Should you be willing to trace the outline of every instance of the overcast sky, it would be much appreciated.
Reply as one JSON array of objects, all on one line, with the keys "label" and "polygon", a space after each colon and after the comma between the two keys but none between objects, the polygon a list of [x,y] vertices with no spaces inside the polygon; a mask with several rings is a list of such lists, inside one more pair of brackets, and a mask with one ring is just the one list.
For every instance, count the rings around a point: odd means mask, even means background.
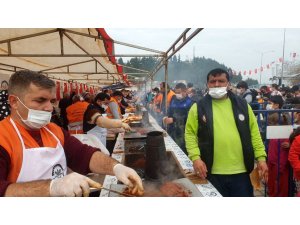
[{"label": "overcast sky", "polygon": [[[259,73],[253,75],[254,69],[260,67],[262,52],[263,54],[263,67],[274,61],[279,65],[282,64],[277,60],[282,57],[283,49],[283,37],[284,29],[277,28],[257,29],[213,29],[209,28],[203,30],[179,51],[182,60],[188,59],[192,59],[193,55],[193,49],[195,49],[195,56],[202,57],[202,56],[214,59],[237,71],[247,71],[252,70],[252,78],[259,80]],[[184,29],[124,29],[112,29],[106,28],[107,33],[114,39],[120,41],[138,45],[158,50],[165,51],[171,46]],[[293,60],[290,53],[297,52],[296,60],[300,60],[300,29],[291,29],[286,29],[285,46],[285,60]],[[115,53],[119,54],[126,53],[142,53],[142,51],[115,44]],[[267,82],[272,74],[272,69],[267,70],[262,71],[262,82]],[[150,52],[143,52],[150,54]]]}]

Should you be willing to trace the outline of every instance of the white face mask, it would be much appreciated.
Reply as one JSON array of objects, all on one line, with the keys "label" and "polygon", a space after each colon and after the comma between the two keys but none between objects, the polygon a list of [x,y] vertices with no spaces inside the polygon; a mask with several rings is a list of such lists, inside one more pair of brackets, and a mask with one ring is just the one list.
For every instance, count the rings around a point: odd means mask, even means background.
[{"label": "white face mask", "polygon": [[266,106],[266,110],[272,110],[273,109],[272,104],[267,104]]},{"label": "white face mask", "polygon": [[223,97],[227,94],[227,86],[225,87],[209,88],[209,94],[212,98],[219,99]]},{"label": "white face mask", "polygon": [[183,95],[181,94],[176,94],[176,98],[180,100],[181,99],[183,99]]},{"label": "white face mask", "polygon": [[238,95],[241,95],[242,94],[242,90],[240,89],[238,89],[236,90]]},{"label": "white face mask", "polygon": [[109,107],[107,105],[103,104],[101,106],[106,112],[106,109]]},{"label": "white face mask", "polygon": [[31,109],[29,108],[18,98],[21,103],[24,107],[28,109],[28,115],[26,120],[22,118],[18,111],[17,112],[17,113],[24,124],[26,124],[29,128],[34,129],[39,129],[49,124],[52,116],[52,112]]}]

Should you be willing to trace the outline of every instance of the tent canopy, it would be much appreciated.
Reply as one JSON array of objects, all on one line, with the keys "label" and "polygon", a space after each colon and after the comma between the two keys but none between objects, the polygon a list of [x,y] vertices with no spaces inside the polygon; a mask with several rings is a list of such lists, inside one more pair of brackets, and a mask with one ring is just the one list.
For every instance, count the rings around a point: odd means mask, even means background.
[{"label": "tent canopy", "polygon": [[77,82],[95,85],[108,85],[116,82],[124,81],[124,77],[122,73],[122,67],[117,64],[114,56],[113,41],[106,33],[104,29],[98,28],[66,29],[27,29],[0,29],[0,73],[5,74],[9,74],[22,69],[26,69],[43,72],[55,80],[75,81]]}]

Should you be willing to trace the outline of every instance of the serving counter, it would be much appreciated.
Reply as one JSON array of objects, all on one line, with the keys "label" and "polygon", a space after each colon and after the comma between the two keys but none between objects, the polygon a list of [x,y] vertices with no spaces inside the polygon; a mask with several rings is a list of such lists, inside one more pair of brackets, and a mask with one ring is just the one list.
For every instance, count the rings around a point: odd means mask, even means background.
[{"label": "serving counter", "polygon": [[[176,159],[178,165],[179,165],[180,169],[185,175],[188,179],[190,175],[194,173],[193,165],[191,161],[169,135],[165,135],[164,139],[166,151],[171,153]],[[208,197],[221,197],[221,195],[216,189],[210,182],[205,179],[205,183],[196,177],[196,179],[194,175],[192,181],[198,190],[201,194],[201,196]],[[120,133],[116,141],[113,152],[112,157],[120,162],[124,161],[125,152],[124,145],[124,133]],[[103,186],[109,189],[113,185],[118,183],[118,179],[114,176],[106,175],[104,179]],[[151,125],[154,129],[158,131],[162,131],[166,133],[157,123],[153,117],[149,114],[149,121]],[[100,193],[100,197],[109,197],[110,195],[109,191],[103,190]]]}]

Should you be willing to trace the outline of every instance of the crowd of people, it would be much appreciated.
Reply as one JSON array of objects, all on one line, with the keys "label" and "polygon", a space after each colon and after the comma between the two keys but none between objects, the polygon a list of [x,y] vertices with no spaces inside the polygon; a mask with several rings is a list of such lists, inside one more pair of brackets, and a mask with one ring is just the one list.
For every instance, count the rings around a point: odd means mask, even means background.
[{"label": "crowd of people", "polygon": [[[294,139],[274,139],[266,140],[266,126],[290,125],[291,124],[300,125],[300,113],[294,111],[293,115],[289,112],[277,113],[281,109],[300,109],[300,93],[299,86],[285,87],[279,87],[276,83],[269,86],[262,86],[258,89],[250,89],[246,81],[241,81],[235,85],[231,84],[227,71],[220,69],[209,71],[207,78],[207,86],[205,90],[196,92],[192,84],[177,83],[173,89],[167,85],[167,99],[165,96],[165,83],[163,82],[146,94],[145,101],[148,108],[158,123],[165,127],[170,135],[192,161],[195,169],[201,178],[208,178],[223,196],[253,196],[253,186],[256,190],[262,186],[256,184],[262,182],[254,180],[260,177],[267,186],[268,196],[289,196],[289,188],[291,177],[291,165],[294,170],[294,174],[299,172],[298,164],[289,160],[297,158],[299,164],[299,147],[291,144]],[[261,114],[254,110],[267,110],[267,114]],[[167,111],[162,107],[165,103],[167,101]],[[297,136],[299,131],[295,131],[291,136]],[[298,152],[297,156],[290,156]],[[296,182],[298,178],[295,174]],[[254,173],[258,173],[256,177]]]},{"label": "crowd of people", "polygon": [[[214,69],[207,74],[206,89],[201,91],[195,89],[192,84],[178,83],[172,88],[164,82],[139,98],[137,93],[125,89],[119,90],[101,90],[93,96],[90,92],[76,93],[66,93],[55,107],[55,83],[42,74],[26,70],[18,71],[11,76],[8,84],[2,84],[5,96],[1,99],[2,105],[6,104],[8,113],[2,113],[0,125],[0,196],[88,196],[90,187],[100,188],[100,184],[84,176],[90,172],[115,175],[121,182],[133,188],[135,193],[143,193],[143,187],[141,179],[133,169],[124,166],[104,153],[104,149],[92,147],[81,143],[76,137],[77,134],[88,134],[96,136],[105,149],[108,129],[118,128],[120,133],[131,129],[128,124],[122,122],[123,115],[131,108],[133,103],[144,103],[157,122],[164,128],[193,163],[195,173],[202,179],[208,179],[223,196],[253,196],[253,187],[256,188],[253,174],[266,184],[268,196],[290,196],[289,189],[292,168],[297,190],[300,194],[300,128],[295,129],[290,138],[265,140],[265,126],[300,124],[300,113],[281,112],[277,110],[299,108],[300,98],[299,86],[287,87],[279,87],[276,83],[269,86],[263,86],[258,89],[250,89],[244,80],[235,85],[231,84],[228,72],[222,69]],[[257,110],[267,110],[267,114],[260,114]],[[258,125],[258,121],[263,121],[265,125]]]}]

